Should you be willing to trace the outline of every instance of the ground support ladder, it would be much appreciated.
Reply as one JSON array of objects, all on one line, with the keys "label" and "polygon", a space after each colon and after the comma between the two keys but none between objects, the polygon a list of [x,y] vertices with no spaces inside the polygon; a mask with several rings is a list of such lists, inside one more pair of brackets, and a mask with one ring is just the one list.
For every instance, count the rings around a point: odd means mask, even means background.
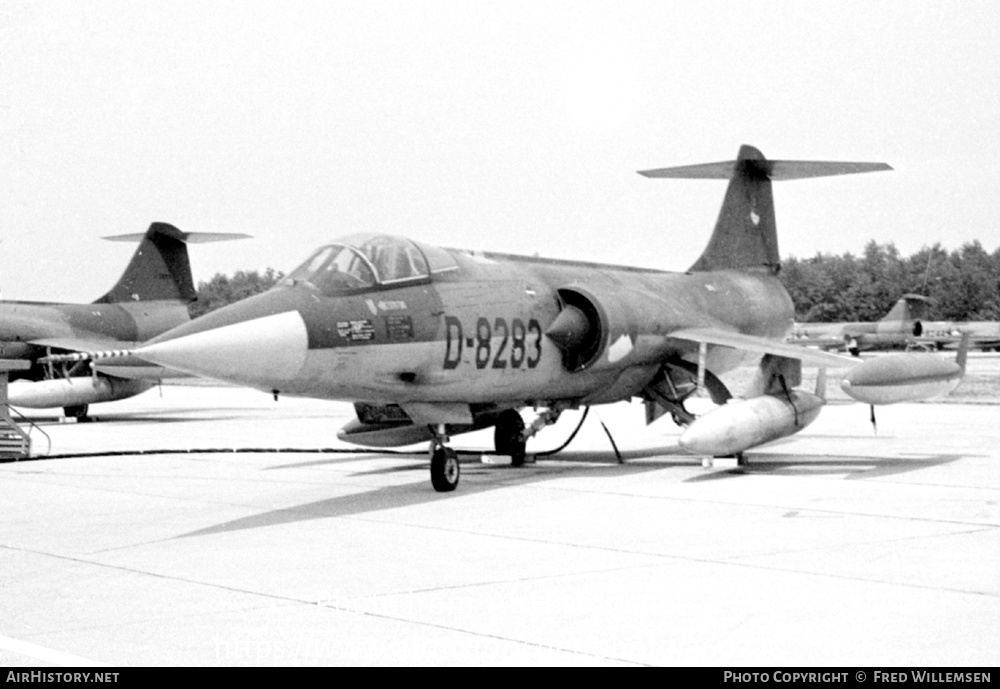
[{"label": "ground support ladder", "polygon": [[31,441],[30,437],[11,416],[9,405],[8,391],[9,375],[11,371],[30,369],[30,362],[25,360],[7,359],[0,359],[0,459],[23,459],[29,457],[31,452]]}]

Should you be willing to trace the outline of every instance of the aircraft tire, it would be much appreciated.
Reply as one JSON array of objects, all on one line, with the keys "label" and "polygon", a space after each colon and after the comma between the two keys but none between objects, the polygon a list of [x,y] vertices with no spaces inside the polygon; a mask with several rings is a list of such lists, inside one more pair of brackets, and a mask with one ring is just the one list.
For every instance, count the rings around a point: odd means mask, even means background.
[{"label": "aircraft tire", "polygon": [[438,447],[433,450],[431,458],[431,480],[434,490],[438,492],[447,492],[454,491],[459,482],[460,474],[460,466],[456,452],[452,448]]},{"label": "aircraft tire", "polygon": [[74,418],[80,421],[88,420],[89,405],[85,404],[77,405],[67,406],[63,408],[64,414],[67,418]]},{"label": "aircraft tire", "polygon": [[496,452],[500,455],[509,455],[512,459],[512,466],[519,467],[525,464],[526,442],[520,438],[525,426],[523,420],[517,410],[509,409],[500,413],[494,432],[494,441]]}]

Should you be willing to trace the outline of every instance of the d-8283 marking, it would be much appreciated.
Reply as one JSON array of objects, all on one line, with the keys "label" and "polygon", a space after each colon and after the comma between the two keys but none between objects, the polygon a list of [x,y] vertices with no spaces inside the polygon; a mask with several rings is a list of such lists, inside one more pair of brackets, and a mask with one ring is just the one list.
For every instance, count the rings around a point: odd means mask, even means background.
[{"label": "d-8283 marking", "polygon": [[[464,337],[461,320],[454,316],[445,316],[446,348],[443,369],[456,369],[462,362],[464,348],[475,349],[474,363],[477,369],[499,369],[528,367],[534,369],[541,360],[542,346],[542,330],[538,320],[531,318],[525,323],[521,318],[512,318],[509,323],[504,317],[497,317],[491,322],[489,318],[481,316],[477,319],[474,331],[476,336]],[[499,345],[493,350],[493,336],[501,337]]]}]

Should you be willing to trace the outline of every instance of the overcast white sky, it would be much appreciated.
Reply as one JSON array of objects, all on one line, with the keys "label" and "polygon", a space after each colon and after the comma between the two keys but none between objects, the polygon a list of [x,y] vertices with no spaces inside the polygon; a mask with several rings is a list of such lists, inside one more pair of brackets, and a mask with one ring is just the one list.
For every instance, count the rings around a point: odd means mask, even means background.
[{"label": "overcast white sky", "polygon": [[781,254],[860,253],[868,239],[894,243],[906,255],[937,242],[950,249],[977,238],[989,252],[1000,246],[1000,4],[993,2],[677,2],[500,1],[146,2],[1,0],[0,13],[0,289],[5,298],[87,302],[99,297],[117,278],[135,247],[99,240],[102,235],[142,231],[155,219],[192,231],[241,231],[255,240],[191,248],[195,279],[270,266],[288,271],[317,246],[345,233],[363,230],[403,234],[429,243],[684,270],[697,257],[712,229],[724,191],[724,182],[649,180],[634,174],[638,169],[733,159],[741,143],[755,144],[770,158],[885,161],[895,172],[775,184]]}]

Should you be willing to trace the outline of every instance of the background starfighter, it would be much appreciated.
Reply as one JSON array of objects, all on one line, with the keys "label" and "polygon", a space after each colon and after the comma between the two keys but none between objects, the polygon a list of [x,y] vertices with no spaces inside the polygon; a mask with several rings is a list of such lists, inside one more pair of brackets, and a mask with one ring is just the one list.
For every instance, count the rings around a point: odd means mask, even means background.
[{"label": "background starfighter", "polygon": [[800,345],[830,349],[843,349],[858,357],[861,351],[893,349],[901,349],[916,344],[924,332],[923,322],[929,309],[930,299],[919,294],[904,294],[879,322],[818,323],[795,323],[788,340]]},{"label": "background starfighter", "polygon": [[964,335],[968,335],[967,347],[982,349],[1000,349],[1000,321],[931,321],[926,318],[934,300],[918,294],[904,294],[884,318],[876,322],[821,323],[795,323],[787,341],[800,345],[829,350],[845,350],[857,357],[863,351],[880,351],[898,349],[916,349],[928,351],[958,348]]},{"label": "background starfighter", "polygon": [[54,365],[40,361],[53,352],[79,351],[131,347],[190,320],[188,306],[196,297],[186,243],[217,241],[248,237],[242,234],[186,233],[167,223],[154,222],[145,233],[120,235],[105,238],[114,241],[138,241],[139,245],[121,277],[110,291],[91,304],[79,304],[15,301],[0,301],[0,358],[27,360],[31,365],[9,388],[10,405],[34,408],[63,407],[67,415],[86,420],[89,404],[128,398],[150,389],[158,378],[177,374],[143,362],[120,362],[117,375],[106,372],[93,373],[85,361]]},{"label": "background starfighter", "polygon": [[[777,277],[779,260],[771,181],[887,170],[883,163],[769,161],[755,148],[743,145],[736,160],[642,172],[646,177],[730,179],[728,189],[709,245],[687,273],[680,273],[437,248],[391,235],[353,235],[320,248],[274,289],[174,328],[134,351],[143,359],[188,372],[277,393],[354,401],[358,417],[339,432],[343,440],[371,446],[401,445],[430,440],[432,484],[439,492],[456,488],[460,465],[447,443],[449,435],[494,426],[496,449],[523,463],[526,440],[568,408],[642,398],[650,421],[667,412],[686,429],[679,444],[695,453],[739,455],[752,446],[800,431],[818,415],[824,395],[793,388],[801,382],[801,364],[842,367],[851,358],[785,343],[793,318],[792,302]],[[718,375],[747,363],[759,368],[742,400],[735,400]],[[696,419],[685,407],[685,401],[702,384],[720,407]],[[543,410],[527,429],[519,410],[528,407]],[[886,373],[905,390],[909,371]]]}]

